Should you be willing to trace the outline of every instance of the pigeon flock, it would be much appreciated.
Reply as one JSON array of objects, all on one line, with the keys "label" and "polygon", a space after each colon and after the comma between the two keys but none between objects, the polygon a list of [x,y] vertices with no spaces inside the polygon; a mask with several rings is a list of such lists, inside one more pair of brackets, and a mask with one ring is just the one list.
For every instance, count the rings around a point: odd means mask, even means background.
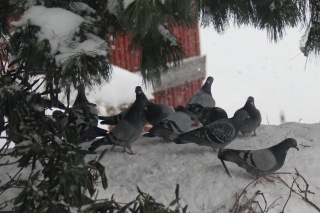
[{"label": "pigeon flock", "polygon": [[[94,117],[89,119],[84,116],[78,116],[86,113],[82,106],[82,113],[75,114],[75,121],[80,137],[80,143],[85,142],[91,142],[89,150],[93,152],[99,147],[106,145],[119,146],[123,147],[124,151],[130,154],[137,154],[132,149],[132,145],[141,135],[144,127],[147,123],[153,126],[147,133],[143,134],[143,137],[160,137],[169,142],[180,144],[193,143],[218,149],[218,156],[227,174],[231,176],[225,164],[225,160],[236,164],[247,172],[255,177],[268,175],[273,173],[278,170],[283,166],[287,153],[290,148],[295,148],[299,151],[296,139],[288,138],[278,144],[268,148],[257,150],[243,150],[225,149],[238,135],[240,131],[243,137],[253,132],[253,136],[257,136],[256,129],[261,125],[261,115],[259,110],[255,106],[253,97],[249,96],[246,101],[245,105],[237,110],[232,117],[228,117],[226,111],[219,107],[216,107],[216,103],[211,93],[211,88],[214,78],[209,76],[199,92],[190,98],[186,106],[179,106],[174,108],[166,104],[156,104],[151,102],[147,99],[140,86],[135,88],[136,100],[129,108],[114,116],[100,116],[92,109],[94,105],[88,102],[85,97],[81,96],[81,91],[78,91],[78,95],[77,100],[83,104],[89,105],[89,110],[94,112]],[[65,116],[63,112],[58,111],[53,114],[54,118],[61,121],[62,129],[66,124]],[[114,125],[114,128],[109,132],[96,126],[99,119],[101,124]]]}]

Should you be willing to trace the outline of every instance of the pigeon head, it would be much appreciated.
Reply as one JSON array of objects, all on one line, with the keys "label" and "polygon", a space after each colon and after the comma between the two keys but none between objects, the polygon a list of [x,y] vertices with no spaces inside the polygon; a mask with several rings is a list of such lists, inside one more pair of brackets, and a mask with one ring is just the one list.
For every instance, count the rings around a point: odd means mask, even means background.
[{"label": "pigeon head", "polygon": [[214,77],[209,76],[206,80],[206,81],[203,86],[201,90],[202,90],[207,93],[210,94],[211,94],[211,87],[214,79],[212,78]]},{"label": "pigeon head", "polygon": [[175,112],[185,112],[186,114],[187,111],[184,106],[180,105],[179,105],[175,108]]},{"label": "pigeon head", "polygon": [[247,99],[247,100],[244,107],[246,108],[249,107],[253,107],[251,106],[255,107],[254,102],[254,98],[251,96],[250,95]]},{"label": "pigeon head", "polygon": [[135,91],[137,93],[142,93],[143,92],[141,87],[140,86],[136,86]]},{"label": "pigeon head", "polygon": [[63,112],[59,110],[55,110],[54,112],[53,110],[52,117],[56,119],[57,119],[61,116],[65,114]]},{"label": "pigeon head", "polygon": [[292,138],[288,138],[286,139],[280,143],[283,147],[284,148],[288,150],[290,148],[294,148],[298,150],[299,151],[298,145],[296,140]]},{"label": "pigeon head", "polygon": [[139,86],[138,85],[135,89],[136,97],[136,101],[138,101],[143,108],[145,108],[148,102],[149,102],[147,98],[142,90],[143,89]]},{"label": "pigeon head", "polygon": [[212,84],[214,79],[212,78],[214,77],[210,76],[206,79],[206,84],[210,84],[211,85]]}]

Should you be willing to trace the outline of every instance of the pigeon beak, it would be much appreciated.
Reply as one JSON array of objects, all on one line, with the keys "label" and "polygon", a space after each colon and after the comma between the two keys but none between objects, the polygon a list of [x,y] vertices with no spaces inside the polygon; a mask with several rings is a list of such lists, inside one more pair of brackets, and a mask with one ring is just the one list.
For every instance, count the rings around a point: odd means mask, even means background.
[{"label": "pigeon beak", "polygon": [[298,147],[294,147],[298,150],[299,152],[299,148]]}]

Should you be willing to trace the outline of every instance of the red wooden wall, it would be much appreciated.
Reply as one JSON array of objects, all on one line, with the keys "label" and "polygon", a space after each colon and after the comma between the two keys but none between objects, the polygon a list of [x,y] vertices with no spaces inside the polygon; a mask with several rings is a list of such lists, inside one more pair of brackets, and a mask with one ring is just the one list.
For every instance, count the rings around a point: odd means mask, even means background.
[{"label": "red wooden wall", "polygon": [[176,107],[179,105],[181,105],[185,106],[191,96],[195,94],[201,88],[202,84],[203,78],[199,78],[201,79],[196,79],[179,86],[167,89],[168,90],[156,92],[154,95],[155,97],[155,103],[165,103],[171,106]]},{"label": "red wooden wall", "polygon": [[[111,54],[111,58],[112,64],[123,68],[133,72],[139,71],[140,67],[139,51],[129,51],[130,40],[130,36],[126,36],[118,35],[115,40],[108,40],[112,47]],[[165,90],[159,91],[154,94],[155,98],[153,102],[158,103],[166,103],[174,107],[178,105],[184,105],[188,102],[189,98],[197,92],[202,87],[204,77],[199,79],[193,79],[179,86]],[[186,54],[186,58],[188,58],[200,55],[200,51],[199,30],[198,26],[193,27],[195,28],[185,29],[178,27],[172,29],[173,33],[181,42],[183,46],[184,50]]]}]

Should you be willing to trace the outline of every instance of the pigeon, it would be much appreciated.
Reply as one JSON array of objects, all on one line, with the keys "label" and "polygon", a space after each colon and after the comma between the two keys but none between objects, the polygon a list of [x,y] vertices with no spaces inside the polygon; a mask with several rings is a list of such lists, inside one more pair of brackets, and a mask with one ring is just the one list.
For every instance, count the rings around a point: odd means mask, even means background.
[{"label": "pigeon", "polygon": [[188,107],[189,106],[195,104],[199,104],[204,107],[214,107],[215,105],[215,101],[212,96],[211,89],[212,84],[214,79],[212,78],[214,77],[209,76],[206,80],[206,81],[200,90],[195,95],[190,98],[186,106]]},{"label": "pigeon", "polygon": [[240,110],[245,110],[247,111],[249,115],[247,119],[244,122],[241,128],[240,127],[240,132],[241,132],[244,137],[246,133],[254,132],[253,136],[256,136],[256,128],[260,126],[262,118],[261,115],[260,111],[257,109],[256,108],[254,102],[254,98],[251,96],[249,96],[244,106],[235,112],[236,113]]},{"label": "pigeon", "polygon": [[89,126],[97,126],[98,124],[98,111],[96,108],[96,104],[92,103],[90,103],[87,99],[85,94],[85,90],[84,86],[81,85],[77,88],[78,92],[77,96],[76,98],[71,109],[69,109],[68,113],[71,114],[77,118],[81,119]]},{"label": "pigeon", "polygon": [[233,117],[232,118],[222,119],[215,121],[209,124],[182,134],[173,140],[177,144],[195,143],[199,145],[209,146],[215,148],[223,148],[232,142],[236,137],[238,133],[240,128],[248,114],[246,111],[242,110]]},{"label": "pigeon", "polygon": [[225,110],[219,107],[204,107],[199,104],[195,104],[189,108],[189,111],[196,115],[198,121],[204,126],[217,120],[222,119],[228,118],[228,116]]},{"label": "pigeon", "polygon": [[128,154],[135,154],[131,148],[132,144],[140,137],[144,124],[143,112],[146,107],[148,100],[142,90],[140,86],[137,86],[135,90],[136,94],[136,99],[135,101],[123,118],[106,136],[93,142],[89,148],[90,151],[93,151],[99,147],[103,145],[107,145],[122,146],[124,149],[124,151],[129,150]]},{"label": "pigeon", "polygon": [[148,101],[146,109],[144,112],[147,122],[153,126],[157,125],[158,124],[165,118],[170,115],[175,113],[174,108],[166,104],[156,104],[149,101]]},{"label": "pigeon", "polygon": [[257,150],[235,150],[231,149],[219,150],[218,157],[221,161],[228,175],[231,177],[230,173],[225,165],[224,161],[229,161],[235,163],[240,167],[244,168],[248,173],[256,177],[259,176],[265,176],[273,173],[281,168],[284,164],[287,152],[290,148],[296,148],[298,151],[297,142],[294,138],[288,138],[278,144],[268,148]]},{"label": "pigeon", "polygon": [[183,106],[179,105],[176,109],[175,113],[168,116],[164,119],[158,124],[152,127],[149,131],[149,132],[143,135],[145,137],[157,137],[155,136],[161,137],[168,141],[173,139],[177,137],[177,134],[179,134],[183,133],[187,131],[191,128],[192,124],[192,121],[186,110]]},{"label": "pigeon", "polygon": [[191,97],[186,105],[186,108],[189,113],[190,117],[194,120],[198,122],[197,117],[194,113],[190,112],[194,105],[199,105],[203,107],[215,107],[215,101],[212,96],[211,89],[212,84],[214,79],[212,78],[214,77],[209,76],[206,80],[206,81],[202,87],[196,94]]},{"label": "pigeon", "polygon": [[[144,116],[143,116],[145,125],[147,122],[153,126],[154,126],[158,124],[165,118],[169,115],[173,114],[175,112],[173,108],[170,106],[166,104],[156,104],[149,101],[148,100],[146,109],[144,111]],[[130,107],[118,114],[113,116],[99,116],[99,119],[102,120],[99,124],[115,125],[120,121],[121,121],[130,108]]]},{"label": "pigeon", "polygon": [[[103,121],[100,122],[100,124],[112,125],[115,125],[119,123],[123,118],[125,115],[129,110],[131,106],[129,107],[123,111],[118,114],[111,116],[98,116],[99,119]],[[147,121],[144,114],[143,115],[143,121],[145,125],[147,122]],[[143,113],[145,113],[144,111]]]},{"label": "pigeon", "polygon": [[56,120],[57,124],[58,131],[60,132],[61,136],[66,137],[66,133],[65,131],[67,127],[67,125],[71,124],[71,123],[75,125],[76,130],[80,137],[78,141],[80,143],[92,140],[98,137],[102,136],[106,136],[108,131],[104,129],[100,128],[96,126],[89,126],[83,119],[76,117],[71,114],[69,116],[65,113],[59,110],[55,110],[52,115],[52,117]]},{"label": "pigeon", "polygon": [[80,85],[77,89],[78,93],[72,107],[66,110],[64,113],[58,110],[53,112],[53,117],[57,120],[59,129],[61,132],[63,137],[66,137],[65,127],[69,124],[74,124],[77,132],[79,135],[78,143],[86,142],[94,139],[97,137],[106,136],[108,131],[104,129],[97,127],[98,123],[98,112],[96,108],[96,104],[90,103],[87,99],[84,86]]}]

